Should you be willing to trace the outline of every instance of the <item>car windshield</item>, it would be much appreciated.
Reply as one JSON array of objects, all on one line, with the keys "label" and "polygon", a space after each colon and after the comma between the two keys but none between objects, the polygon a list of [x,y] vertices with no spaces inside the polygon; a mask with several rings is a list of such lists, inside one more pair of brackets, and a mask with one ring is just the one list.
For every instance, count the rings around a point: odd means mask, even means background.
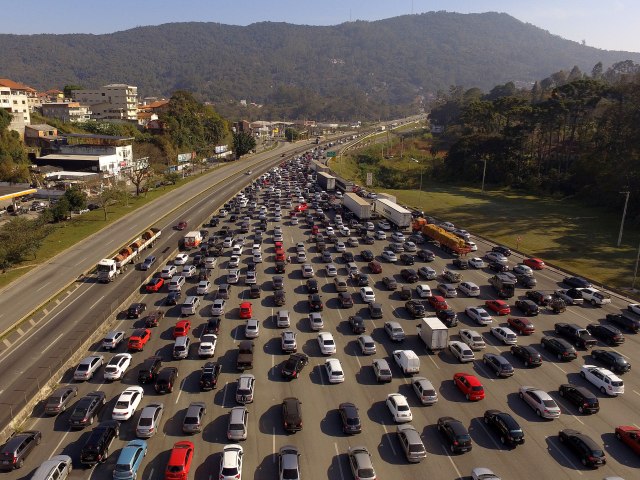
[{"label": "car windshield", "polygon": [[284,480],[294,480],[299,478],[298,474],[297,469],[290,468],[288,469],[283,469],[281,478]]},{"label": "car windshield", "polygon": [[409,446],[409,452],[415,453],[419,453],[424,452],[424,448],[422,445],[418,444],[413,444]]},{"label": "car windshield", "polygon": [[221,469],[221,474],[222,476],[226,476],[228,477],[237,475],[238,471],[237,468],[233,467],[234,468],[226,467]]},{"label": "car windshield", "polygon": [[462,435],[458,435],[456,438],[458,442],[463,443],[471,442],[471,438],[470,435],[466,434]]},{"label": "car windshield", "polygon": [[61,397],[50,397],[47,403],[51,405],[55,405],[61,403],[62,399]]},{"label": "car windshield", "polygon": [[483,391],[483,387],[481,386],[474,386],[470,389],[473,391]]},{"label": "car windshield", "polygon": [[397,408],[398,411],[408,411],[409,409],[409,405],[399,404]]},{"label": "car windshield", "polygon": [[186,417],[184,420],[184,424],[197,424],[198,422],[198,418],[196,417]]},{"label": "car windshield", "polygon": [[374,472],[372,468],[362,468],[358,470],[358,478],[374,478]]},{"label": "car windshield", "polygon": [[543,405],[544,403],[545,407],[551,408],[555,408],[557,407],[554,401],[552,400],[543,400]]},{"label": "car windshield", "polygon": [[115,469],[115,471],[122,472],[130,472],[131,470],[130,465],[128,464],[116,464]]},{"label": "car windshield", "polygon": [[138,425],[144,427],[153,425],[152,418],[148,417],[143,417],[141,418],[140,419]]},{"label": "car windshield", "polygon": [[612,385],[615,387],[621,387],[623,386],[623,382],[621,381],[612,381]]}]

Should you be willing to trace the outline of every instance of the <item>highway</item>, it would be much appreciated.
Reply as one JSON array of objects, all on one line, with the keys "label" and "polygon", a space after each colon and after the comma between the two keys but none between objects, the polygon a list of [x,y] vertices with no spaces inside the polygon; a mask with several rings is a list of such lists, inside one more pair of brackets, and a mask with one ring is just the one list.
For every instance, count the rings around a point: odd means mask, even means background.
[{"label": "highway", "polygon": [[[539,347],[541,335],[550,333],[557,320],[587,325],[625,306],[616,297],[608,307],[576,306],[557,316],[545,310],[533,320],[538,331],[530,337],[519,337],[519,343],[535,345],[545,359],[541,368],[529,370],[507,353],[516,370],[514,377],[498,380],[480,361],[462,366],[447,352],[430,355],[415,334],[416,320],[410,319],[396,293],[386,291],[380,279],[392,273],[401,285],[405,283],[399,274],[402,266],[383,263],[383,274],[372,275],[377,300],[383,304],[384,319],[372,320],[354,285],[348,286],[356,305],[350,309],[339,309],[332,278],[327,277],[315,247],[310,243],[307,249],[323,294],[325,331],[333,333],[347,381],[329,386],[316,339],[308,324],[307,297],[299,264],[288,265],[285,277],[286,307],[292,314],[292,328],[298,332],[298,350],[310,355],[310,363],[299,378],[290,382],[282,381],[278,372],[287,355],[280,353],[280,332],[271,321],[276,308],[272,301],[273,249],[271,220],[263,247],[264,263],[258,265],[258,282],[264,287],[261,299],[253,300],[254,316],[262,322],[252,372],[257,378],[255,401],[249,405],[249,433],[244,445],[244,478],[262,479],[277,478],[276,452],[282,445],[293,444],[301,449],[302,478],[325,478],[343,480],[352,478],[346,453],[349,446],[364,445],[371,451],[378,478],[458,479],[469,476],[472,467],[485,466],[504,478],[600,479],[614,474],[629,480],[637,477],[640,459],[614,437],[613,430],[618,425],[638,424],[640,401],[639,373],[633,369],[625,375],[626,393],[618,398],[606,398],[578,375],[580,365],[593,362],[587,352],[579,351],[579,359],[561,364]],[[138,414],[144,405],[160,400],[166,406],[161,431],[149,440],[149,451],[138,478],[161,480],[172,444],[190,438],[196,446],[190,479],[207,480],[216,477],[222,448],[229,443],[226,438],[228,411],[234,404],[237,342],[244,338],[244,321],[239,319],[238,304],[246,298],[248,289],[241,282],[233,287],[218,339],[215,358],[224,364],[217,390],[201,393],[198,388],[199,371],[205,361],[197,358],[195,345],[188,360],[171,361],[172,327],[180,317],[180,307],[171,307],[144,352],[133,354],[134,362],[122,382],[104,383],[101,373],[80,387],[80,395],[98,389],[106,391],[108,402],[100,417],[108,420],[117,397],[125,387],[137,384],[137,367],[153,352],[163,356],[165,364],[179,367],[180,388],[167,395],[156,395],[151,386],[145,386],[145,396],[135,417],[122,425],[119,439],[112,445],[107,462],[88,471],[76,464],[70,479],[110,479],[120,448],[133,437]],[[23,428],[42,430],[44,439],[20,470],[5,475],[8,479],[28,478],[41,462],[55,454],[68,454],[76,461],[89,432],[68,430],[69,410],[56,418],[34,415]],[[439,403],[430,407],[419,405],[407,379],[391,361],[394,378],[390,384],[377,385],[370,366],[374,358],[388,358],[396,348],[411,349],[420,355],[422,375],[431,380],[439,393]],[[87,311],[102,310],[100,302],[133,292],[124,286],[142,284],[142,274],[131,271],[111,285],[83,284],[65,305],[66,310],[58,315],[69,323],[58,343],[67,344]],[[428,454],[422,465],[407,464],[394,432],[396,427],[384,403],[387,393],[404,393],[412,409],[414,425],[423,438]],[[478,327],[463,313],[465,306],[478,305],[495,296],[487,281],[490,271],[464,270],[464,278],[481,286],[480,299],[458,297],[447,301],[459,313],[459,327],[451,329],[452,336],[465,325],[483,333],[489,353],[508,351],[488,334],[489,327]],[[558,430],[571,427],[586,433],[603,446],[609,463],[597,471],[586,469],[558,440]],[[527,442],[514,450],[507,450],[480,419],[487,408],[510,412],[523,427]],[[472,452],[451,456],[434,426],[440,416],[455,416],[468,427],[474,443]],[[550,392],[562,408],[562,417],[553,421],[540,420],[516,395],[519,385],[532,385]],[[558,385],[569,382],[585,386],[598,395],[602,409],[594,416],[584,416],[558,396]],[[354,313],[361,313],[377,345],[377,355],[362,356],[345,321]],[[294,395],[302,401],[304,428],[291,436],[284,432],[279,408],[283,398]],[[486,399],[475,403],[468,402],[451,382],[454,372],[473,372],[485,385]],[[206,401],[209,412],[203,432],[192,436],[182,434],[181,425],[186,407],[193,401]],[[360,409],[363,433],[351,437],[342,433],[337,408],[342,401],[353,401]],[[227,184],[210,197],[198,199],[186,214],[187,218],[208,217],[238,186]],[[308,241],[310,231],[304,224],[292,225],[283,220],[285,246],[292,254],[296,242]],[[215,295],[208,293],[197,315],[190,318],[194,328],[190,336],[196,345]],[[408,336],[401,347],[390,342],[382,328],[384,320],[398,319]],[[640,360],[638,335],[626,334],[626,344],[616,348],[634,364]],[[557,289],[562,275],[546,269],[536,274],[539,290]],[[159,294],[136,293],[134,299],[165,310],[166,286]],[[180,235],[166,230],[157,252],[175,248]],[[225,282],[228,248],[213,275],[216,285]],[[452,260],[436,248],[437,259],[429,265],[440,272]],[[3,373],[26,378],[18,363],[1,364]],[[355,254],[368,247],[378,256],[388,241],[376,241],[375,245],[349,249]],[[120,319],[115,328],[131,332],[141,321]],[[479,256],[491,247],[475,238]],[[338,258],[339,275],[346,276],[345,263]],[[366,263],[356,254],[356,262],[367,273]],[[44,338],[31,351],[47,348]],[[505,324],[505,318],[494,317],[494,324]],[[195,290],[195,281],[190,282],[186,295]],[[59,354],[53,346],[44,355]],[[161,227],[169,226],[178,216],[174,216]],[[512,255],[509,260],[512,267],[518,259]],[[61,383],[69,382],[71,369]],[[98,343],[89,350],[100,352]],[[428,281],[433,289],[438,282]]]}]

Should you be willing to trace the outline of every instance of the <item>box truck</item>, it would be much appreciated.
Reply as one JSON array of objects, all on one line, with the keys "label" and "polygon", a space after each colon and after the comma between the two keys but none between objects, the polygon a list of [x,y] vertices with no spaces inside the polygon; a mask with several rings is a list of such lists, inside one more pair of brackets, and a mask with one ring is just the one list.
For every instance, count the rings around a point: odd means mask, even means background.
[{"label": "box truck", "polygon": [[383,198],[376,198],[374,202],[375,212],[379,215],[385,218],[396,225],[401,230],[410,228],[412,221],[412,215],[410,211],[394,202]]},{"label": "box truck", "polygon": [[448,328],[436,317],[425,317],[420,320],[420,322],[417,326],[418,335],[426,345],[427,349],[433,352],[447,348],[448,338]]}]

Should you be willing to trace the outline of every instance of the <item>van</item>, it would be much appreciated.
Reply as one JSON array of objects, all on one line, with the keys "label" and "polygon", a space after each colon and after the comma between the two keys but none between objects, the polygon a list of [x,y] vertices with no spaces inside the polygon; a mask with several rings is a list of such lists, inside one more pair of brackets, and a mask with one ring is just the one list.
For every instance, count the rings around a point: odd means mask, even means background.
[{"label": "van", "polygon": [[230,410],[227,435],[228,439],[237,441],[240,440],[244,440],[247,438],[248,412],[246,407],[235,407]]},{"label": "van", "polygon": [[357,264],[354,262],[349,262],[347,265],[347,270],[349,275],[352,276],[358,275],[360,273]]},{"label": "van", "polygon": [[196,296],[188,296],[183,304],[181,308],[181,315],[195,315],[200,303],[200,297]]},{"label": "van", "polygon": [[174,343],[173,350],[172,354],[174,359],[184,359],[188,357],[191,343],[190,337],[187,336],[177,337]]},{"label": "van", "polygon": [[168,285],[168,290],[171,291],[181,291],[181,290],[184,285],[186,281],[185,277],[181,275],[176,275],[171,278]]},{"label": "van", "polygon": [[66,455],[57,455],[48,460],[44,461],[36,471],[31,478],[33,480],[65,480],[68,476],[72,469],[72,458]]},{"label": "van", "polygon": [[402,370],[405,375],[410,374],[415,374],[419,373],[420,365],[420,360],[418,356],[411,350],[395,350],[393,353],[393,357],[396,363]]}]

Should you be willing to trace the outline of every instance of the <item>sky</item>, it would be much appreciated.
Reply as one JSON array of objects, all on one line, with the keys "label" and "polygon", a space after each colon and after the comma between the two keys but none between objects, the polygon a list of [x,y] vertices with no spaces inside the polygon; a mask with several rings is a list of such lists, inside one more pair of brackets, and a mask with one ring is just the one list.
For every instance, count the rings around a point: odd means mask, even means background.
[{"label": "sky", "polygon": [[529,23],[564,38],[602,49],[640,52],[640,1],[635,0],[371,0],[117,0],[102,2],[91,0],[22,0],[19,7],[5,8],[0,33],[16,34],[63,33],[111,33],[136,27],[177,22],[214,22],[236,25],[244,25],[264,21],[314,25],[333,25],[356,20],[376,20],[414,13],[445,11],[464,13],[475,13],[491,11],[507,13],[524,22]]}]

